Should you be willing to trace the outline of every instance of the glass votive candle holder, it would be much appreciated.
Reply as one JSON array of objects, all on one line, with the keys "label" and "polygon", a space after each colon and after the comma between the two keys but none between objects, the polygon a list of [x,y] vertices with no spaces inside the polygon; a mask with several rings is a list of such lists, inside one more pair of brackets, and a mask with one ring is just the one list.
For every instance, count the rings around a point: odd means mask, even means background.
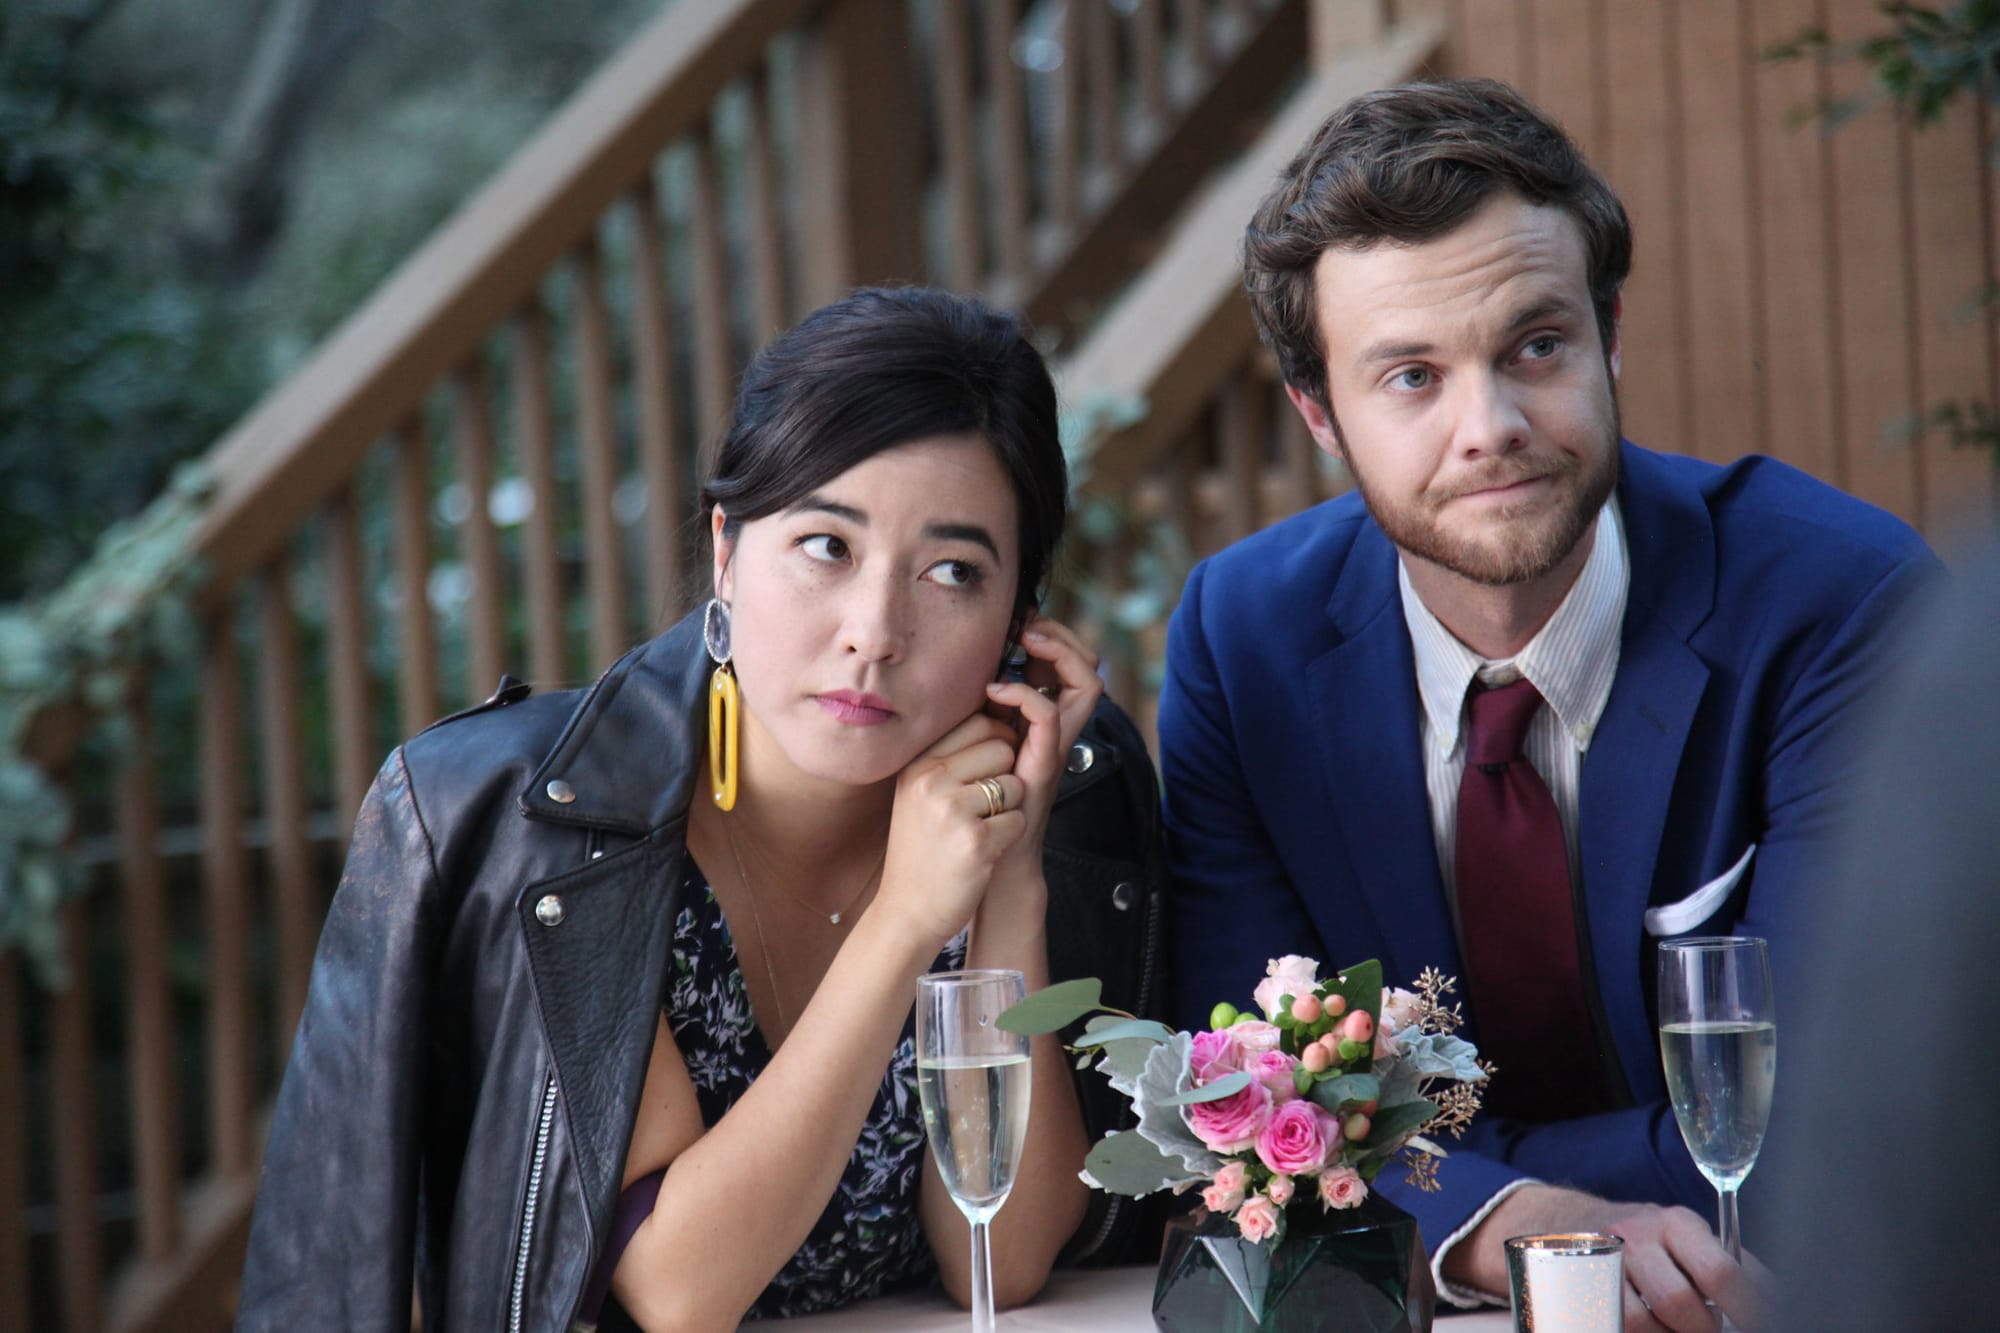
[{"label": "glass votive candle holder", "polygon": [[1620,1333],[1623,1327],[1622,1238],[1596,1233],[1560,1233],[1512,1237],[1504,1242],[1515,1333]]}]

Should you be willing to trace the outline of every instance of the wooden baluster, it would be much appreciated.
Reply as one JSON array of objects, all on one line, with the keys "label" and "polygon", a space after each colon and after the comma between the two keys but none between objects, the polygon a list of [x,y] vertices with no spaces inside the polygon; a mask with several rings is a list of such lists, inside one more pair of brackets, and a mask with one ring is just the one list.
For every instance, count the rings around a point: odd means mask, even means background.
[{"label": "wooden baluster", "polygon": [[138,1202],[138,1249],[143,1261],[161,1261],[171,1256],[178,1241],[179,1184],[178,1155],[179,1142],[170,1001],[165,970],[168,951],[164,874],[158,850],[160,822],[154,778],[149,700],[143,682],[127,698],[129,741],[119,765],[113,813],[118,833],[123,982],[125,987],[129,1122],[133,1138],[134,1180]]},{"label": "wooden baluster", "polygon": [[1123,136],[1118,61],[1117,35],[1109,0],[1084,0],[1086,21],[1085,50],[1087,54],[1088,101],[1091,138],[1094,148],[1090,159],[1096,173],[1114,174],[1125,161],[1125,140]]},{"label": "wooden baluster", "polygon": [[23,1330],[31,1327],[29,1314],[26,1212],[26,1150],[23,1130],[28,1112],[23,1092],[22,1017],[20,1002],[20,953],[18,948],[0,951],[0,1327]]},{"label": "wooden baluster", "polygon": [[1164,132],[1168,121],[1170,105],[1164,55],[1163,26],[1163,0],[1141,0],[1129,19],[1132,38],[1132,61],[1138,94],[1138,103],[1145,120],[1145,141],[1151,143]]},{"label": "wooden baluster", "polygon": [[567,682],[569,656],[564,628],[564,588],[559,561],[558,530],[559,497],[555,481],[553,408],[551,401],[547,318],[538,300],[532,301],[516,316],[511,378],[520,470],[533,498],[526,526],[523,554],[530,668],[536,685],[550,687]]},{"label": "wooden baluster", "polygon": [[200,681],[200,798],[204,930],[209,1001],[206,1041],[209,1132],[212,1170],[225,1178],[254,1169],[250,1116],[253,1100],[250,1071],[248,863],[243,840],[245,794],[240,671],[233,618],[226,611],[207,625]]},{"label": "wooden baluster", "polygon": [[1184,432],[1181,438],[1170,445],[1163,453],[1160,465],[1164,472],[1164,515],[1169,526],[1180,533],[1191,556],[1197,560],[1210,553],[1202,519],[1197,503],[1194,453],[1189,435]]},{"label": "wooden baluster", "polygon": [[428,465],[424,429],[414,416],[400,431],[397,440],[396,556],[399,595],[399,694],[402,734],[414,735],[440,716],[436,677],[436,649],[428,593],[431,559]]},{"label": "wooden baluster", "polygon": [[340,490],[329,502],[325,518],[326,546],[324,555],[328,588],[328,660],[330,723],[335,781],[334,801],[343,841],[351,833],[352,819],[369,786],[375,750],[367,666],[362,545],[359,516],[351,486]]},{"label": "wooden baluster", "polygon": [[1193,94],[1206,86],[1212,73],[1215,55],[1208,18],[1208,0],[1179,0],[1178,22],[1185,58],[1190,74],[1184,86]]},{"label": "wooden baluster", "polygon": [[502,573],[499,547],[490,512],[494,451],[488,382],[481,356],[477,352],[452,378],[454,435],[458,480],[467,495],[460,554],[471,584],[467,634],[468,700],[483,700],[493,691],[505,667]]},{"label": "wooden baluster", "polygon": [[683,530],[683,464],[674,446],[673,379],[662,218],[653,183],[649,175],[630,195],[635,225],[633,339],[639,418],[638,452],[646,499],[644,529],[647,557],[649,611],[656,616],[667,613],[680,594],[681,549]]},{"label": "wooden baluster", "polygon": [[790,297],[781,215],[778,169],[772,134],[767,70],[761,64],[750,76],[747,100],[747,189],[750,214],[750,254],[755,283],[755,326],[752,331],[752,344],[758,347],[790,325]]},{"label": "wooden baluster", "polygon": [[1083,7],[1090,0],[1065,0],[1061,29],[1062,61],[1056,73],[1057,87],[1054,134],[1054,147],[1048,193],[1050,218],[1065,231],[1074,227],[1080,213],[1080,192],[1082,169],[1083,70],[1085,61],[1084,18]]},{"label": "wooden baluster", "polygon": [[85,949],[86,915],[82,902],[73,900],[61,910],[62,957],[70,983],[52,997],[53,1045],[52,1097],[58,1222],[59,1308],[64,1329],[98,1329],[102,1278],[102,1244],[97,1207],[98,1176],[88,962]]},{"label": "wooden baluster", "polygon": [[963,290],[973,290],[982,286],[981,221],[976,150],[973,131],[972,80],[968,10],[963,4],[945,4],[934,9],[937,26],[934,90],[939,116],[939,146],[950,218],[950,281]]},{"label": "wooden baluster", "polygon": [[304,770],[299,699],[300,663],[294,631],[288,556],[281,552],[265,569],[259,592],[258,736],[262,773],[262,805],[269,847],[270,886],[274,902],[278,971],[278,1009],[274,1037],[281,1066],[304,1005],[318,921],[305,828]]},{"label": "wooden baluster", "polygon": [[985,10],[988,91],[993,123],[991,158],[994,173],[992,202],[1000,278],[1011,290],[1021,290],[1028,280],[1031,264],[1028,229],[1030,164],[1027,150],[1023,108],[1022,72],[1013,59],[1013,46],[1018,22],[1019,0],[989,0]]},{"label": "wooden baluster", "polygon": [[584,240],[575,250],[575,355],[583,513],[590,617],[591,675],[604,670],[629,647],[621,534],[613,507],[616,473],[610,333],[603,292],[602,265],[595,237]]},{"label": "wooden baluster", "polygon": [[690,137],[688,145],[692,193],[691,242],[693,249],[694,341],[696,429],[700,444],[699,473],[705,476],[712,464],[714,451],[731,412],[732,360],[726,277],[728,272],[723,233],[723,204],[713,162],[712,125],[704,122]]}]

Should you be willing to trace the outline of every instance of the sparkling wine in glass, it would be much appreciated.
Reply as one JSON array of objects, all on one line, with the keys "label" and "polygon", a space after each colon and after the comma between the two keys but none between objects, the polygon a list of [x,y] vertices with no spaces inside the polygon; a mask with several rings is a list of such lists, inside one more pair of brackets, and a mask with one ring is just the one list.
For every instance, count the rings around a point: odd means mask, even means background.
[{"label": "sparkling wine in glass", "polygon": [[1776,1029],[1766,942],[1756,937],[1698,937],[1661,942],[1659,956],[1659,1014],[1662,1057],[1669,1094],[1684,1141],[1698,1167],[1719,1193],[1719,1239],[1732,1258],[1741,1261],[1741,1236],[1736,1193],[1759,1156],[1771,1107],[1776,1063]]},{"label": "sparkling wine in glass", "polygon": [[916,1038],[920,1098],[931,1154],[946,1188],[971,1224],[973,1333],[992,1333],[994,1322],[988,1225],[1010,1194],[1025,1142],[1030,1096],[1029,1037],[1001,1030],[995,1019],[1026,996],[1023,974],[1012,969],[932,973],[918,979]]}]

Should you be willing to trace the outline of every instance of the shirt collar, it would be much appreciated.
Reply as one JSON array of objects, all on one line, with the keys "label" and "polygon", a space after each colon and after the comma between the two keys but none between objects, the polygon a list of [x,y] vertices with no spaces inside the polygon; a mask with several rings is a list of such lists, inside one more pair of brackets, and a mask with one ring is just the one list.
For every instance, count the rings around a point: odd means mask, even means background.
[{"label": "shirt collar", "polygon": [[1608,699],[1616,672],[1623,616],[1629,587],[1629,566],[1616,494],[1601,509],[1591,554],[1573,586],[1553,615],[1513,659],[1491,662],[1464,645],[1423,605],[1399,556],[1398,581],[1406,622],[1411,636],[1420,695],[1435,741],[1449,753],[1457,751],[1465,694],[1475,674],[1492,686],[1524,676],[1535,685],[1579,750],[1586,750]]}]

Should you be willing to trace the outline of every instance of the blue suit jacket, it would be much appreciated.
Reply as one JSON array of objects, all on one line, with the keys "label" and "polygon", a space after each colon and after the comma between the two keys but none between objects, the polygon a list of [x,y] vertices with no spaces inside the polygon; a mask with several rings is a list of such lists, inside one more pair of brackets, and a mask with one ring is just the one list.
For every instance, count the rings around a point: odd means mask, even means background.
[{"label": "blue suit jacket", "polygon": [[[1813,853],[1828,841],[1855,775],[1850,750],[1862,701],[1896,651],[1899,613],[1940,568],[1920,538],[1898,520],[1766,457],[1721,467],[1623,445],[1619,494],[1632,571],[1616,681],[1580,773],[1581,873],[1599,997],[1631,1104],[1603,1113],[1538,1124],[1483,1115],[1440,1169],[1441,1193],[1416,1194],[1393,1166],[1378,1185],[1417,1216],[1433,1252],[1502,1186],[1525,1175],[1622,1200],[1686,1204],[1711,1213],[1714,1196],[1689,1159],[1666,1100],[1656,1047],[1654,948],[1641,920],[1647,907],[1681,901],[1758,845],[1748,875],[1696,932],[1762,934],[1771,940],[1780,1016],[1797,990],[1787,979],[1794,920],[1815,894]],[[1462,975],[1428,812],[1413,654],[1398,595],[1396,551],[1353,493],[1272,526],[1196,567],[1171,622],[1159,728],[1168,840],[1176,1018],[1200,1024],[1218,999],[1245,1004],[1269,957],[1301,952],[1330,968],[1378,956],[1392,984],[1408,984],[1426,965]]]}]

